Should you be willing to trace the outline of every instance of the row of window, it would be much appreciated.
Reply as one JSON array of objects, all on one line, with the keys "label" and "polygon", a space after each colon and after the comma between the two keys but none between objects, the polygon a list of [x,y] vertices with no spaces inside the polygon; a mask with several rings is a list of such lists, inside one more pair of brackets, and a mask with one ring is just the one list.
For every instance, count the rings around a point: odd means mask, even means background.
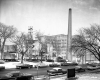
[{"label": "row of window", "polygon": [[67,39],[63,39],[61,40],[56,40],[60,42],[63,41],[67,41]]},{"label": "row of window", "polygon": [[67,42],[59,42],[61,43],[57,43],[60,44],[67,44]]},{"label": "row of window", "polygon": [[60,48],[64,48],[68,46],[66,45],[59,45],[56,47]]}]

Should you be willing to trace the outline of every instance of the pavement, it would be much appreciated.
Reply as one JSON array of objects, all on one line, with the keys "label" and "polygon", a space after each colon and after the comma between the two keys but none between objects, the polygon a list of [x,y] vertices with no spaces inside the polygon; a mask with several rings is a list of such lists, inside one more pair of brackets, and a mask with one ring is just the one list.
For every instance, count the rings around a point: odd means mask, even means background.
[{"label": "pavement", "polygon": [[[76,73],[76,76],[74,78],[69,78],[69,79],[67,78],[67,74],[64,75],[56,75],[56,76],[51,76],[49,77],[49,76],[38,76],[38,78],[40,78],[40,79],[36,79],[36,80],[100,80],[100,70],[94,70],[89,72]],[[43,77],[46,77],[45,79],[43,79]],[[42,79],[41,79],[42,78]]]},{"label": "pavement", "polygon": [[76,74],[76,77],[74,78],[70,78],[68,79],[67,76],[65,76],[58,78],[60,77],[56,78],[51,78],[50,80],[100,80],[100,73],[97,74],[93,73],[86,73],[84,74]]},{"label": "pavement", "polygon": [[66,75],[55,76],[51,77],[43,77],[45,78],[38,76],[39,77],[34,79],[37,80],[100,80],[100,74],[95,74],[91,73],[93,74],[77,74],[76,77],[72,78],[70,78],[68,79]]},{"label": "pavement", "polygon": [[[96,73],[97,71],[92,73],[83,73],[83,74],[76,74],[76,77],[74,78],[67,79],[67,75],[52,76],[52,77],[48,77],[48,76],[43,79],[41,79],[41,78],[43,78],[43,77],[39,77],[36,80],[100,80],[100,70],[99,73]],[[12,68],[16,68],[16,65],[19,64],[20,62],[8,62],[4,64],[0,64],[1,66],[5,66],[6,69],[12,69]],[[33,62],[24,62],[24,63],[32,64],[33,66],[38,63],[33,63]],[[46,63],[47,64],[47,63]],[[39,79],[40,78],[40,79]]]}]

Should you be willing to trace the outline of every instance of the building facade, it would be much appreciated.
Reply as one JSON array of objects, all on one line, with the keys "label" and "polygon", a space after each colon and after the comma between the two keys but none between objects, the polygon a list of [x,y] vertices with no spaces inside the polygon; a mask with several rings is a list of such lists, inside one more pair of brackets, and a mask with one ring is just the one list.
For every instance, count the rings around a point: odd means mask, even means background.
[{"label": "building facade", "polygon": [[57,42],[57,44],[59,52],[58,54],[57,52],[58,56],[65,58],[63,59],[66,59],[67,49],[67,35],[61,34],[57,35],[55,35]]},{"label": "building facade", "polygon": [[5,45],[4,48],[4,58],[7,59],[13,59],[17,58],[17,46],[15,45]]},{"label": "building facade", "polygon": [[49,36],[45,36],[45,38],[48,42],[47,41],[48,45],[48,55],[52,58],[60,56],[61,57],[65,59],[66,59],[67,49],[67,35],[61,34],[57,35]]}]

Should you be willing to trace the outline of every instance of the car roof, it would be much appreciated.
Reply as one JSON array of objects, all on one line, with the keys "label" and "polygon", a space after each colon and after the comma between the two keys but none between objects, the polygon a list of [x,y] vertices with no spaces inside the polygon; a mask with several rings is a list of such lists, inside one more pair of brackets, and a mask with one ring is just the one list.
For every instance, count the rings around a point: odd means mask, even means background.
[{"label": "car roof", "polygon": [[83,67],[79,65],[77,66],[74,67]]},{"label": "car roof", "polygon": [[8,73],[5,75],[16,74],[20,74],[22,72],[18,71],[12,71]]},{"label": "car roof", "polygon": [[63,69],[62,68],[56,67],[54,68],[52,68],[57,70],[59,69]]},{"label": "car roof", "polygon": [[17,64],[20,65],[28,65],[30,64],[22,63]]},{"label": "car roof", "polygon": [[10,71],[12,72],[8,72],[11,73],[20,73],[20,71]]}]

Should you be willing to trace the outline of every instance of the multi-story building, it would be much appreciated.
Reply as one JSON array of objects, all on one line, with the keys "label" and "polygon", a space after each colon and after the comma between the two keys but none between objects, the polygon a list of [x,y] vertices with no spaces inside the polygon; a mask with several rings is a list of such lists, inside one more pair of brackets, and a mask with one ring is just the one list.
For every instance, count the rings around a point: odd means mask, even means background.
[{"label": "multi-story building", "polygon": [[57,35],[55,35],[57,42],[57,47],[58,45],[57,49],[58,47],[58,51],[57,55],[64,58],[65,59],[66,58],[67,50],[67,35],[61,34]]},{"label": "multi-story building", "polygon": [[17,50],[16,51],[17,47],[14,43],[10,42],[10,40],[8,40],[5,42],[4,51],[4,58],[16,58],[17,56],[16,52]]},{"label": "multi-story building", "polygon": [[[49,40],[48,41],[48,46],[49,44],[48,49],[48,51],[49,55],[53,57],[54,54],[57,56],[63,57],[65,59],[66,58],[67,50],[67,35],[61,34],[57,35],[49,36],[45,36],[45,39]],[[49,49],[50,49],[50,50],[49,51]]]},{"label": "multi-story building", "polygon": [[4,58],[8,58],[6,59],[11,58],[17,58],[17,56],[16,51],[17,51],[16,48],[17,50],[17,46],[15,45],[5,45],[4,48]]}]

